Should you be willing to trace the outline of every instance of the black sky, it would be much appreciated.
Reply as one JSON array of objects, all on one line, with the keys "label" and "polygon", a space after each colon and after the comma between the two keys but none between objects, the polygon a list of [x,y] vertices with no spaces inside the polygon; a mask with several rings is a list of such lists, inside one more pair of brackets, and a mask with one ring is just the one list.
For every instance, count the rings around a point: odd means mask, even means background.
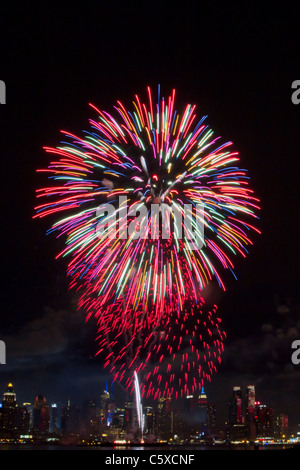
[{"label": "black sky", "polygon": [[232,384],[254,382],[261,398],[280,410],[288,412],[292,420],[300,420],[299,395],[300,369],[292,366],[290,359],[291,338],[300,336],[299,283],[299,189],[300,107],[291,102],[291,83],[299,77],[300,45],[296,7],[287,3],[253,2],[240,6],[234,2],[186,2],[179,6],[174,2],[135,3],[90,1],[80,5],[45,1],[38,3],[17,2],[1,8],[0,29],[0,79],[5,81],[7,89],[7,104],[0,107],[0,144],[2,179],[2,304],[0,320],[0,338],[7,342],[7,366],[0,366],[0,395],[9,380],[13,381],[19,398],[27,401],[41,391],[52,401],[71,395],[82,398],[87,388],[97,395],[105,377],[93,360],[92,325],[83,326],[83,315],[76,313],[74,296],[67,289],[64,263],[53,260],[58,249],[55,238],[45,235],[49,223],[32,220],[36,189],[42,183],[35,170],[48,164],[42,146],[59,144],[59,129],[79,132],[87,127],[90,115],[89,102],[109,110],[118,99],[130,104],[135,93],[144,93],[146,86],[156,87],[159,82],[166,96],[174,86],[179,101],[196,103],[199,115],[208,114],[208,122],[218,135],[233,141],[240,154],[242,167],[247,169],[262,207],[260,225],[262,236],[257,237],[246,260],[236,260],[238,281],[226,276],[227,292],[223,295],[216,287],[209,293],[217,302],[228,337],[223,366],[209,388],[212,398],[220,401],[219,390],[225,388],[230,393]]}]

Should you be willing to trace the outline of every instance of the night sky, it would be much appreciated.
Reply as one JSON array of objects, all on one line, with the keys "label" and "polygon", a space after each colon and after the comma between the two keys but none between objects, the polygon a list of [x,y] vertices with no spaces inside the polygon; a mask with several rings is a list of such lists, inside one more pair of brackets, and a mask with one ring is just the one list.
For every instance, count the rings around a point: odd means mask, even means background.
[{"label": "night sky", "polygon": [[254,384],[258,400],[288,414],[290,422],[297,423],[300,419],[299,391],[300,383],[300,367],[291,363],[291,341],[300,338],[299,272],[299,191],[300,107],[291,102],[292,82],[300,77],[299,12],[286,2],[275,6],[274,2],[252,2],[241,7],[229,2],[185,2],[179,6],[174,2],[141,2],[134,6],[129,2],[86,2],[65,7],[56,2],[43,1],[36,6],[31,2],[15,2],[9,6],[1,6],[0,31],[0,79],[6,82],[7,103],[0,106],[1,197],[2,245],[0,338],[6,342],[8,364],[0,366],[0,396],[10,380],[14,384],[18,402],[29,401],[42,392],[50,403],[70,399],[77,403],[87,398],[98,399],[107,378],[99,362],[93,357],[96,351],[94,322],[85,323],[84,313],[76,311],[76,297],[68,289],[64,261],[54,260],[60,244],[53,235],[45,236],[51,220],[33,220],[36,189],[46,182],[35,170],[48,164],[48,158],[41,147],[58,145],[61,137],[59,130],[64,129],[75,133],[87,128],[90,116],[89,102],[109,111],[118,99],[130,105],[135,93],[143,94],[149,84],[155,91],[159,83],[166,96],[175,88],[180,103],[191,102],[197,104],[197,116],[208,115],[207,123],[224,139],[232,140],[241,157],[240,167],[248,169],[252,187],[261,201],[260,222],[261,236],[254,237],[255,243],[246,259],[236,259],[237,281],[229,274],[225,276],[227,290],[224,294],[214,283],[204,295],[218,304],[227,336],[222,366],[207,387],[208,398],[216,402],[218,409],[225,417],[232,386]]}]

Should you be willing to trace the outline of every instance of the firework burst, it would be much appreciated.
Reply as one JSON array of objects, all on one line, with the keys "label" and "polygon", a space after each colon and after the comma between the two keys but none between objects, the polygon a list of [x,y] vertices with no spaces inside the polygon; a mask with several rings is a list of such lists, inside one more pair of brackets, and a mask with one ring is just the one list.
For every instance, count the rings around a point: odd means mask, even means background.
[{"label": "firework burst", "polygon": [[[55,216],[56,220],[49,231],[64,237],[65,247],[57,257],[68,257],[68,274],[71,278],[71,286],[77,288],[90,286],[87,290],[99,299],[95,313],[98,317],[107,305],[121,300],[126,309],[141,309],[158,314],[169,308],[181,311],[187,295],[192,291],[196,302],[204,288],[214,277],[225,290],[220,270],[225,269],[234,270],[233,258],[237,255],[245,257],[251,244],[250,231],[258,231],[255,225],[258,202],[249,186],[246,171],[238,168],[239,158],[231,142],[222,142],[205,123],[206,116],[196,120],[195,105],[187,104],[180,112],[175,109],[175,89],[167,99],[160,96],[160,88],[155,102],[148,86],[145,103],[136,94],[130,110],[118,101],[111,114],[91,106],[99,119],[90,121],[90,130],[84,132],[82,137],[63,131],[66,140],[56,148],[45,147],[46,152],[51,154],[53,159],[47,169],[37,171],[48,173],[53,184],[37,191],[37,198],[44,198],[44,203],[37,206],[35,217]],[[201,207],[201,223],[192,215]],[[153,204],[159,207],[159,215],[152,213]],[[189,230],[183,220],[183,214],[190,221]],[[168,233],[168,237],[161,237],[164,228]],[[178,225],[175,213],[182,217]]]},{"label": "firework burst", "polygon": [[99,318],[99,349],[98,354],[102,357],[104,366],[114,378],[126,389],[133,392],[135,374],[139,375],[140,386],[142,396],[155,398],[170,397],[180,398],[200,391],[203,385],[211,380],[212,376],[216,373],[221,362],[226,334],[222,328],[216,305],[207,305],[201,298],[196,306],[187,300],[184,304],[183,310],[179,313],[177,309],[162,314],[159,322],[150,323],[147,317],[142,314],[137,317],[135,313],[131,316],[115,315],[115,309],[108,309],[106,313]]}]

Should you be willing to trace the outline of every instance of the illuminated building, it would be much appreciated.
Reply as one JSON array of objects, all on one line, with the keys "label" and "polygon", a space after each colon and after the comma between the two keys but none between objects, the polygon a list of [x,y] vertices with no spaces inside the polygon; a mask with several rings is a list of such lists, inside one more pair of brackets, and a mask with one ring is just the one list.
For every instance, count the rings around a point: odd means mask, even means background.
[{"label": "illuminated building", "polygon": [[112,424],[114,412],[116,407],[115,402],[111,399],[113,399],[112,390],[112,384],[111,386],[111,390],[109,393],[108,388],[108,382],[106,382],[106,388],[103,392],[101,396],[100,418],[101,423],[108,427]]},{"label": "illuminated building", "polygon": [[18,407],[16,400],[16,395],[13,388],[13,384],[9,383],[6,391],[3,395],[2,405],[0,409],[0,436],[6,438],[16,438],[21,434],[25,434],[29,432],[30,415],[26,407]]},{"label": "illuminated building", "polygon": [[197,398],[192,395],[187,395],[184,400],[184,408],[187,413],[195,413],[197,409]]},{"label": "illuminated building", "polygon": [[29,425],[30,430],[33,426],[33,407],[32,403],[28,402],[24,402],[23,404],[23,408],[25,408],[28,412],[30,416]]},{"label": "illuminated building", "polygon": [[243,410],[243,404],[241,386],[234,386],[232,396],[229,402],[229,435],[231,440],[239,440],[243,439],[247,437],[247,430],[244,423]]},{"label": "illuminated building", "polygon": [[124,428],[125,410],[125,408],[114,407],[114,413],[113,418],[112,425],[116,427],[121,430],[122,429]]},{"label": "illuminated building", "polygon": [[155,434],[156,424],[156,419],[157,417],[155,411],[154,411],[152,406],[145,406],[144,409],[145,423],[144,421],[145,430],[145,434],[148,435],[153,435]]},{"label": "illuminated building", "polygon": [[256,434],[257,438],[274,437],[273,422],[273,409],[259,402],[255,402],[255,418]]},{"label": "illuminated building", "polygon": [[99,434],[100,426],[100,419],[97,406],[94,400],[86,400],[84,404],[83,415],[83,420],[85,427],[85,434],[87,437],[90,436],[95,436]]},{"label": "illuminated building", "polygon": [[175,441],[181,439],[184,435],[184,418],[182,410],[178,408],[175,408],[173,412],[173,431],[174,435],[173,437]]},{"label": "illuminated building", "polygon": [[106,390],[104,390],[101,396],[100,418],[102,424],[107,425],[108,404],[110,397],[109,392]]},{"label": "illuminated building", "polygon": [[231,403],[231,419],[233,424],[242,424],[243,422],[243,415],[242,398],[242,394],[241,387],[237,386],[233,386],[233,395]]},{"label": "illuminated building", "polygon": [[50,420],[49,429],[51,433],[58,433],[58,409],[57,404],[52,404],[50,408]]},{"label": "illuminated building", "polygon": [[255,440],[257,433],[256,421],[257,417],[255,397],[255,385],[247,385],[245,395],[243,400],[242,390],[240,386],[234,386],[233,389],[232,397],[229,404],[229,434],[231,439],[234,440],[246,439],[251,441]]},{"label": "illuminated building", "polygon": [[17,406],[16,399],[16,395],[13,388],[13,384],[9,383],[7,388],[3,395],[2,403],[1,418],[1,433],[3,437],[8,437],[14,433],[16,425],[16,410]]},{"label": "illuminated building", "polygon": [[168,440],[173,437],[174,433],[174,414],[171,405],[171,398],[159,398],[158,401],[157,425],[157,433],[159,438],[164,440]]},{"label": "illuminated building", "polygon": [[128,432],[130,432],[136,425],[136,411],[135,404],[132,402],[125,401],[124,424],[124,429]]},{"label": "illuminated building", "polygon": [[4,391],[2,403],[3,407],[11,408],[15,408],[16,406],[16,393],[14,392],[12,383],[9,383],[7,389],[5,393]]},{"label": "illuminated building", "polygon": [[15,413],[15,435],[17,436],[22,435],[26,435],[29,433],[30,429],[30,414],[26,407],[17,407]]},{"label": "illuminated building", "polygon": [[[207,429],[208,417],[208,403],[207,396],[205,392],[203,386],[198,397],[193,395],[188,395],[184,398],[183,407],[182,425],[183,437],[187,439],[192,436],[195,438],[205,434]],[[180,417],[178,416],[175,421],[177,421],[178,417],[180,421]]]},{"label": "illuminated building", "polygon": [[247,425],[248,431],[248,436],[250,440],[254,440],[256,436],[255,417],[255,410],[256,412],[255,403],[255,389],[254,385],[248,385],[246,389],[245,406],[245,424]]},{"label": "illuminated building", "polygon": [[285,439],[287,437],[288,433],[288,417],[286,414],[282,413],[281,413],[277,416],[276,421],[276,433],[277,437],[281,439]]},{"label": "illuminated building", "polygon": [[77,405],[71,405],[70,401],[68,401],[67,406],[62,407],[61,424],[61,432],[63,436],[77,436],[79,432],[80,426],[80,411]]},{"label": "illuminated building", "polygon": [[245,413],[245,417],[247,422],[252,422],[254,421],[255,409],[255,387],[252,385],[248,385],[246,389],[246,394],[245,407],[246,405]]},{"label": "illuminated building", "polygon": [[113,422],[114,417],[116,409],[116,403],[112,400],[111,399],[108,403],[107,412],[107,426],[111,426]]},{"label": "illuminated building", "polygon": [[208,406],[208,429],[210,433],[214,434],[214,432],[216,428],[217,423],[216,422],[216,408],[215,404],[211,403],[209,403]]},{"label": "illuminated building", "polygon": [[207,396],[205,392],[203,387],[202,386],[201,392],[198,397],[197,410],[197,418],[201,427],[201,431],[202,429],[207,427],[208,421],[208,403]]},{"label": "illuminated building", "polygon": [[35,399],[33,405],[33,432],[39,434],[47,434],[49,431],[49,424],[50,418],[49,405],[47,404],[46,399],[43,395],[38,395]]}]

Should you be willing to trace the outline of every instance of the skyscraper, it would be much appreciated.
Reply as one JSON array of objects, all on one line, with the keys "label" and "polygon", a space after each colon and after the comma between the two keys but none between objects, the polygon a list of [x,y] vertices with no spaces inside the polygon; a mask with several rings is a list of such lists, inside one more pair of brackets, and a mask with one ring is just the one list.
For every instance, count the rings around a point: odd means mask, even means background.
[{"label": "skyscraper", "polygon": [[247,436],[247,432],[244,424],[243,407],[242,391],[240,386],[234,386],[232,396],[229,402],[229,433],[230,439],[235,440],[243,439]]},{"label": "skyscraper", "polygon": [[115,402],[113,401],[112,384],[111,385],[111,390],[109,393],[108,386],[108,382],[106,382],[106,388],[101,395],[100,416],[100,422],[106,426],[110,426],[112,424],[114,411],[115,411]]},{"label": "skyscraper", "polygon": [[269,437],[273,437],[273,413],[272,408],[260,403],[261,402],[256,402],[255,407],[255,418],[256,434],[258,438]]},{"label": "skyscraper", "polygon": [[49,407],[46,400],[44,396],[40,394],[34,399],[33,408],[33,431],[38,434],[45,434],[49,432],[49,426],[50,416]]},{"label": "skyscraper", "polygon": [[245,406],[245,417],[247,422],[250,422],[254,420],[255,410],[255,389],[254,385],[248,385],[246,389]]},{"label": "skyscraper", "polygon": [[17,405],[16,398],[16,394],[14,391],[12,383],[9,383],[6,390],[3,395],[2,403],[1,418],[1,433],[3,437],[11,437],[15,431],[16,421],[16,411]]},{"label": "skyscraper", "polygon": [[33,404],[29,402],[24,402],[23,404],[23,408],[27,410],[29,414],[29,428],[32,429],[33,425]]},{"label": "skyscraper", "polygon": [[206,429],[208,421],[208,403],[207,396],[204,390],[204,386],[203,388],[202,386],[201,393],[199,394],[197,406],[198,410],[197,416],[198,415],[199,422],[201,429],[202,430]]},{"label": "skyscraper", "polygon": [[26,407],[18,407],[16,399],[16,394],[14,391],[13,386],[10,382],[7,388],[3,395],[2,406],[0,409],[0,436],[6,438],[15,438],[22,434],[27,434],[29,430],[30,415]]},{"label": "skyscraper", "polygon": [[255,389],[254,385],[248,385],[246,389],[245,404],[245,424],[247,425],[248,431],[248,436],[250,440],[254,440],[256,436],[255,419]]},{"label": "skyscraper", "polygon": [[242,394],[241,387],[239,386],[234,386],[233,389],[233,395],[231,405],[231,420],[233,424],[242,424],[243,422],[243,415],[242,398]]},{"label": "skyscraper", "polygon": [[125,402],[124,421],[124,429],[127,433],[131,433],[136,427],[137,429],[137,420],[135,403],[131,401],[127,401]]},{"label": "skyscraper", "polygon": [[146,406],[144,407],[145,425],[145,434],[148,435],[153,435],[155,434],[156,426],[156,421],[157,415],[154,410],[152,406]]},{"label": "skyscraper", "polygon": [[216,425],[217,427],[216,412],[216,407],[214,403],[209,403],[208,406],[208,420],[207,424],[208,426],[208,430],[210,434],[215,435]]},{"label": "skyscraper", "polygon": [[77,436],[80,428],[80,411],[77,405],[72,405],[69,399],[67,405],[62,408],[61,423],[61,432],[63,436]]},{"label": "skyscraper", "polygon": [[168,397],[158,398],[157,428],[158,437],[164,440],[168,440],[173,437],[174,433],[174,414],[171,405],[171,398]]},{"label": "skyscraper", "polygon": [[14,391],[12,383],[9,383],[7,388],[3,395],[3,398],[2,403],[3,407],[11,408],[15,408],[16,406],[16,394]]},{"label": "skyscraper", "polygon": [[[277,428],[279,432],[279,437],[282,438],[286,438],[288,433],[288,416],[284,413],[280,413],[276,420],[277,424]],[[270,409],[270,413],[272,413],[272,409]]]},{"label": "skyscraper", "polygon": [[50,422],[49,429],[51,433],[56,433],[57,435],[59,426],[58,423],[58,409],[57,404],[52,404],[50,408]]}]

